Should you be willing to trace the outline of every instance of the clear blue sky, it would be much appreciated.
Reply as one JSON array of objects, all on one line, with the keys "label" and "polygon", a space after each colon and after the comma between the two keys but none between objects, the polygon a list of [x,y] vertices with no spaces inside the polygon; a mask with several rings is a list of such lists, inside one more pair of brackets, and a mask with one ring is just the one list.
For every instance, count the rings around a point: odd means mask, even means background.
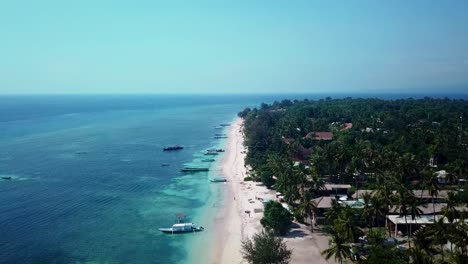
[{"label": "clear blue sky", "polygon": [[0,0],[0,93],[249,93],[378,92],[468,92],[468,0],[429,1],[312,1],[255,0],[217,1],[123,1],[111,0],[47,1]]}]

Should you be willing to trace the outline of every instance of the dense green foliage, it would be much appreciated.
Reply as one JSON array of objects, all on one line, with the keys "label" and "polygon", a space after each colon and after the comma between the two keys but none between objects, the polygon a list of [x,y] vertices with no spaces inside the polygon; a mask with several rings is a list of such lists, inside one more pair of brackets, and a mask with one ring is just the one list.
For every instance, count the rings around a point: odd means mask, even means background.
[{"label": "dense green foliage", "polygon": [[[446,169],[456,178],[466,177],[467,168],[467,147],[466,142],[468,131],[468,102],[461,100],[437,99],[426,98],[419,100],[412,99],[389,101],[377,99],[347,99],[330,99],[315,101],[288,101],[276,102],[271,105],[264,104],[258,109],[246,109],[238,114],[245,118],[245,126],[246,144],[249,149],[246,161],[265,178],[261,171],[265,170],[273,156],[292,161],[312,162],[317,174],[330,176],[332,181],[355,183],[354,173],[358,173],[361,177],[388,170],[398,172],[408,182],[414,180],[422,180],[431,157],[439,169]],[[316,140],[306,136],[309,132],[333,132],[333,141]],[[352,127],[345,130],[344,123],[352,123]]]},{"label": "dense green foliage", "polygon": [[275,233],[280,234],[285,234],[288,230],[291,223],[291,215],[288,210],[285,209],[281,204],[277,202],[273,201],[266,203],[265,207],[264,216],[261,220],[261,224],[268,229],[272,229]]},{"label": "dense green foliage", "polygon": [[[410,263],[464,263],[468,258],[468,230],[467,213],[459,208],[468,203],[468,187],[457,187],[458,180],[467,178],[468,152],[467,146],[468,132],[468,102],[461,100],[437,99],[426,98],[418,100],[412,99],[389,101],[377,99],[328,99],[316,101],[293,101],[286,100],[268,105],[263,103],[260,108],[246,109],[239,114],[245,121],[245,143],[248,148],[246,161],[255,171],[256,180],[273,187],[283,195],[286,202],[293,208],[295,217],[300,221],[314,218],[318,207],[313,199],[325,193],[324,183],[349,183],[354,191],[361,189],[372,189],[372,194],[364,193],[358,197],[363,199],[363,208],[355,208],[333,201],[332,206],[325,214],[331,235],[330,248],[322,253],[327,259],[332,257],[341,262],[346,259],[358,260],[360,255],[367,256],[363,263]],[[384,228],[386,216],[390,213],[399,214],[407,224],[422,215],[421,206],[423,202],[435,208],[440,190],[449,191],[441,213],[449,223],[437,219],[435,211],[433,215],[434,223],[419,230],[412,230],[412,225],[404,232],[409,236],[405,243],[407,250],[400,250],[393,244],[384,243],[385,237],[391,237],[390,228],[387,236]],[[283,234],[287,229],[281,229],[289,220],[280,221],[271,215],[281,215],[282,205],[278,204],[266,211],[261,223]],[[369,237],[369,242],[359,249],[354,246],[364,233]],[[432,199],[423,199],[414,193],[417,188],[427,192]],[[447,170],[446,177],[441,180],[435,172],[441,170]],[[450,253],[445,246],[448,241],[452,242]],[[329,138],[330,134],[315,132],[332,132],[333,139]]]},{"label": "dense green foliage", "polygon": [[274,232],[262,231],[254,235],[252,240],[248,239],[242,242],[242,253],[244,258],[248,263],[255,264],[285,264],[289,263],[291,252],[286,246],[280,237],[275,237]]}]

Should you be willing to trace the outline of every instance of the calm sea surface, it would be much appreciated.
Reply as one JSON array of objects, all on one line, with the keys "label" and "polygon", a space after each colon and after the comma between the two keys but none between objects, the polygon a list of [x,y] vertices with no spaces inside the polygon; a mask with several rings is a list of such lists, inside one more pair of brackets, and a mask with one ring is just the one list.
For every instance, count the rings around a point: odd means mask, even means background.
[{"label": "calm sea surface", "polygon": [[[0,180],[0,263],[194,263],[201,245],[210,239],[209,220],[222,200],[223,184],[215,185],[207,183],[209,178],[218,176],[220,156],[212,165],[210,172],[185,175],[178,170],[188,163],[201,164],[203,150],[214,147],[223,147],[225,142],[213,139],[213,135],[220,132],[215,126],[233,121],[237,112],[248,106],[253,106],[286,96],[156,96],[0,96],[0,176],[13,178],[9,180]],[[175,213],[185,213],[188,220],[204,226],[207,230],[200,233],[184,235],[166,235],[159,232],[157,228],[170,226],[175,222]],[[163,152],[162,147],[175,144],[183,145],[185,150],[174,152]],[[161,166],[164,162],[171,165]]]}]

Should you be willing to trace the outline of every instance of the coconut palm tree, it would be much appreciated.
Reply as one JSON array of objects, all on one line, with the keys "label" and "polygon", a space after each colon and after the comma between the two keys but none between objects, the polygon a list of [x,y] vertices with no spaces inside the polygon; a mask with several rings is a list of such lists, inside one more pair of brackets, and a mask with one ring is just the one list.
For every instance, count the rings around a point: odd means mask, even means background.
[{"label": "coconut palm tree", "polygon": [[441,217],[441,218],[428,227],[428,232],[430,235],[434,243],[438,243],[440,247],[440,251],[442,258],[442,262],[444,259],[444,251],[443,247],[447,242],[447,238],[448,230],[443,217]]},{"label": "coconut palm tree", "polygon": [[371,200],[372,198],[371,194],[367,193],[365,193],[360,197],[362,197],[364,205],[363,204],[362,213],[361,217],[362,216],[371,230],[372,230],[374,223],[375,216],[373,211],[374,205],[371,204]]},{"label": "coconut palm tree", "polygon": [[344,259],[350,259],[351,257],[351,247],[350,245],[346,243],[346,241],[340,234],[336,233],[332,233],[332,238],[329,242],[329,248],[323,251],[321,255],[324,255],[327,260],[331,258],[333,256],[335,260],[339,261],[342,264]]},{"label": "coconut palm tree", "polygon": [[[409,207],[408,203],[410,195],[410,191],[409,191],[402,185],[400,185],[397,191],[395,212],[398,212],[400,217],[404,217],[406,226],[408,226],[407,216],[409,211],[408,208]],[[410,243],[408,239],[408,244],[410,248]]]},{"label": "coconut palm tree", "polygon": [[380,227],[380,224],[384,221],[389,209],[388,210],[388,206],[384,204],[383,200],[382,200],[378,197],[374,195],[374,196],[371,197],[370,202],[372,206],[371,207],[371,213],[373,220],[372,225],[375,226],[378,224]]},{"label": "coconut palm tree", "polygon": [[463,178],[465,169],[465,162],[461,159],[456,159],[456,160],[452,162],[449,166],[450,171],[449,176],[447,179],[448,182],[453,184],[456,180],[458,178]]},{"label": "coconut palm tree", "polygon": [[343,208],[343,206],[336,200],[332,200],[331,204],[331,208],[325,212],[325,216],[327,220],[329,223],[333,223],[334,220],[337,219],[341,212]]},{"label": "coconut palm tree", "polygon": [[315,215],[317,210],[317,204],[312,198],[309,192],[308,192],[303,195],[304,197],[301,204],[299,205],[298,210],[299,216],[300,214],[303,218],[306,216],[308,216],[310,220],[310,224],[312,232],[313,232],[314,228],[313,227],[313,220],[315,219]]},{"label": "coconut palm tree", "polygon": [[452,243],[456,246],[456,251],[466,258],[468,258],[468,236],[466,235],[468,232],[468,224],[462,216],[456,223],[454,227],[450,233],[450,239]]},{"label": "coconut palm tree", "polygon": [[302,163],[297,166],[294,166],[293,171],[294,175],[290,175],[295,178],[299,186],[300,191],[300,195],[301,194],[303,198],[306,191],[310,186],[310,181],[308,180],[307,171]]},{"label": "coconut palm tree", "polygon": [[458,203],[456,195],[454,192],[448,192],[448,198],[446,201],[446,206],[442,209],[442,213],[447,219],[450,223],[453,223],[454,220],[458,218],[459,218],[459,213],[456,208],[456,207]]},{"label": "coconut palm tree", "polygon": [[355,210],[352,208],[346,205],[342,209],[337,219],[333,222],[333,229],[341,234],[342,234],[343,238],[352,243],[356,242],[357,237],[359,237],[362,233],[355,220]]},{"label": "coconut palm tree", "polygon": [[298,189],[294,186],[286,186],[284,191],[283,192],[285,200],[288,204],[293,205],[296,203],[296,199],[297,201],[300,197],[300,194]]},{"label": "coconut palm tree", "polygon": [[[413,222],[417,219],[415,218],[419,218],[422,213],[422,211],[419,207],[420,204],[419,204],[418,200],[414,196],[412,192],[410,192],[410,196],[406,199],[408,199],[408,212],[411,217],[411,219]],[[408,239],[409,246],[411,249],[411,245],[410,242],[412,238],[412,225],[413,227],[412,223],[409,227],[410,231],[409,232],[409,241]]]},{"label": "coconut palm tree", "polygon": [[435,204],[434,197],[438,198],[439,187],[437,183],[436,177],[432,177],[430,181],[428,187],[428,191],[431,196],[431,198],[433,209],[433,217],[434,221],[436,221],[435,216]]},{"label": "coconut palm tree", "polygon": [[310,176],[309,175],[308,181],[309,179],[310,190],[315,196],[319,195],[319,193],[325,189],[325,182],[321,179],[319,175],[314,174]]}]

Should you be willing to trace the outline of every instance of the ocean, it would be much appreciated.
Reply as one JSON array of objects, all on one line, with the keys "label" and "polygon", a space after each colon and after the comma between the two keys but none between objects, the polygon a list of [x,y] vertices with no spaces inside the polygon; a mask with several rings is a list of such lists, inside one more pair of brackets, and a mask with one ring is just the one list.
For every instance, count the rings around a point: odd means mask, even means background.
[{"label": "ocean", "polygon": [[[211,219],[222,204],[224,184],[209,184],[209,178],[221,176],[219,167],[223,154],[216,157],[216,162],[210,163],[210,172],[184,174],[179,171],[186,164],[202,165],[203,151],[210,148],[224,148],[225,140],[213,139],[214,133],[224,133],[214,128],[222,123],[231,123],[242,108],[287,97],[283,95],[266,96],[260,95],[251,96],[151,95],[43,96],[0,96],[0,177],[11,177],[11,180],[0,180],[0,263],[198,263],[209,250]],[[159,232],[158,227],[169,227],[176,222],[176,213],[185,213],[186,220],[205,227],[205,232],[183,235],[169,235]],[[182,151],[162,152],[163,147],[177,144],[185,147]],[[298,95],[294,98],[311,97]]]},{"label": "ocean", "polygon": [[[0,181],[0,263],[192,263],[199,249],[196,245],[209,240],[209,219],[222,199],[223,184],[210,184],[207,179],[218,176],[221,155],[216,158],[209,173],[184,174],[179,171],[185,164],[210,165],[201,161],[204,150],[215,147],[222,148],[225,140],[214,139],[214,133],[224,133],[214,128],[220,124],[232,122],[245,104],[253,103],[255,99],[244,97],[234,98],[215,96],[0,96],[0,175],[13,178]],[[163,235],[157,228],[173,226],[177,213],[184,213],[187,220],[206,227],[207,231],[188,235]],[[182,151],[162,152],[163,147],[177,144],[184,146]]]}]

